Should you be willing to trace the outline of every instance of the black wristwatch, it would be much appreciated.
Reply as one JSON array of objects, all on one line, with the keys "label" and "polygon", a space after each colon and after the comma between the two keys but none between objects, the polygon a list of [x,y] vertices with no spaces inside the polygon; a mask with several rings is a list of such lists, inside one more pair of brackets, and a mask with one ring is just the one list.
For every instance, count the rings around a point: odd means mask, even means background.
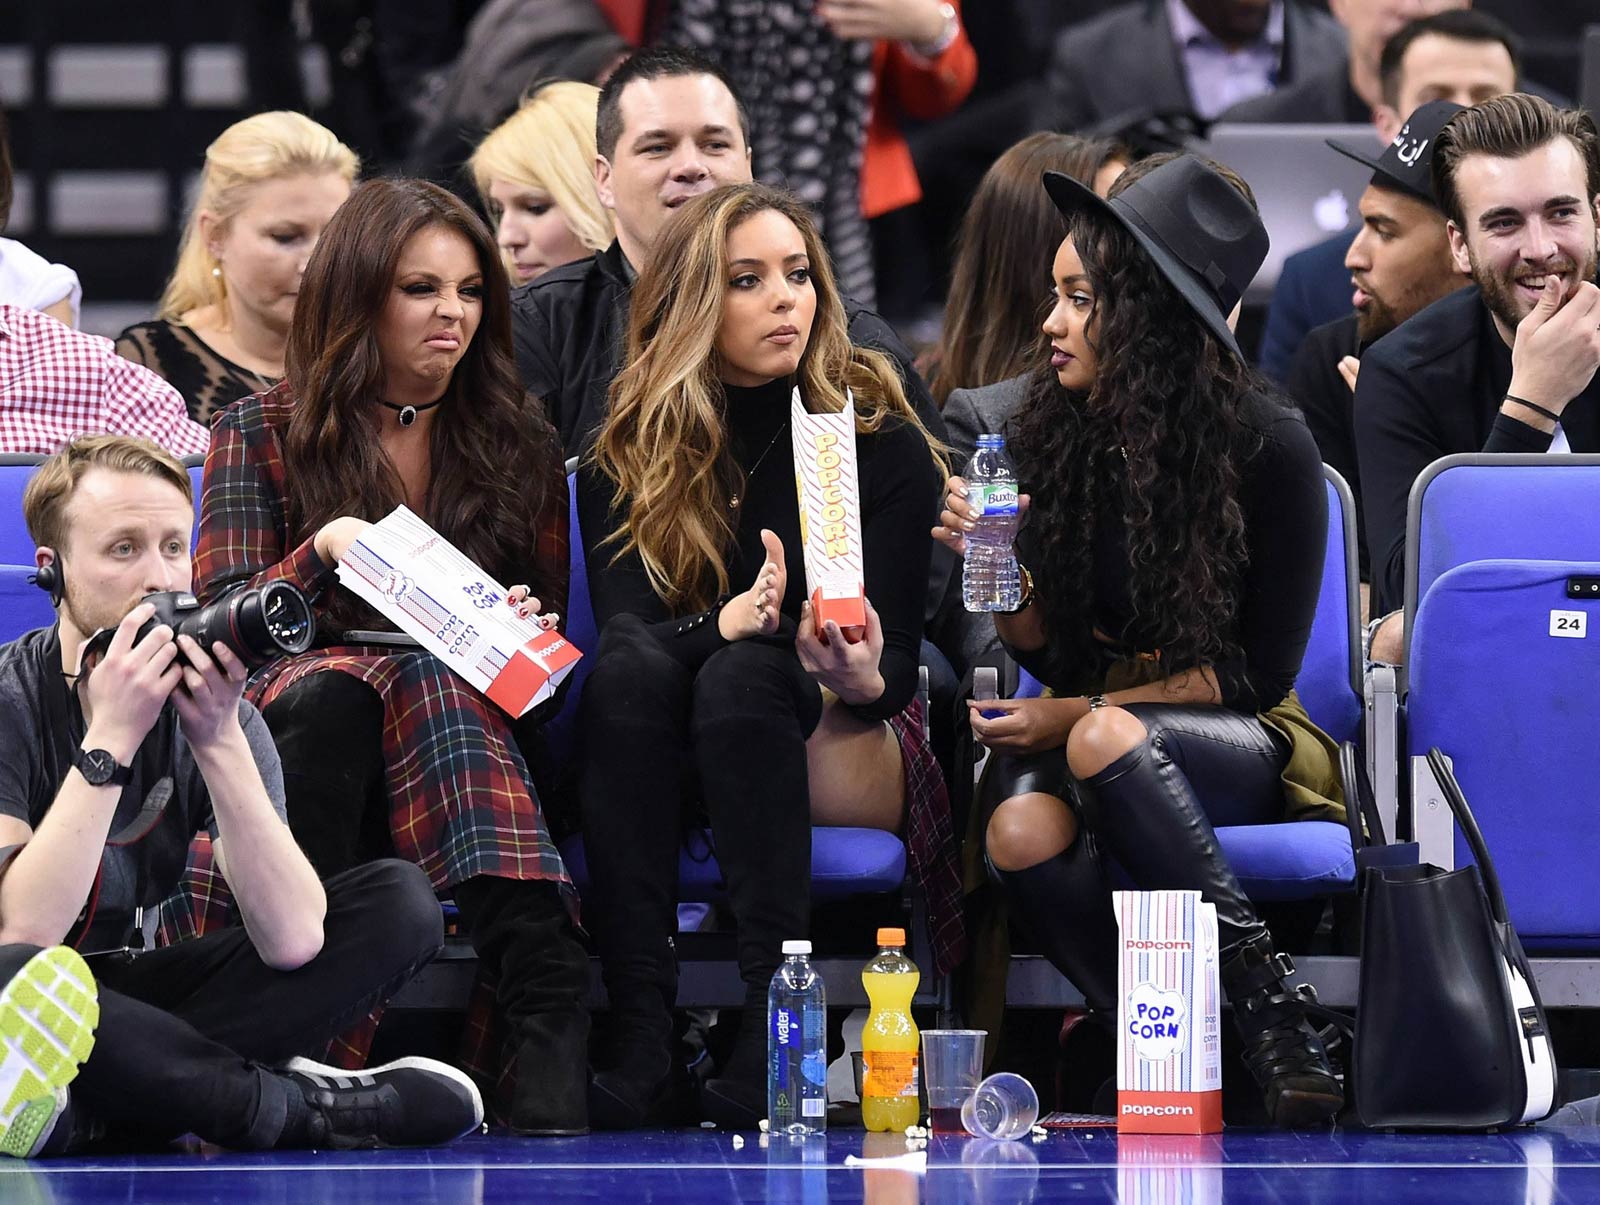
[{"label": "black wristwatch", "polygon": [[93,749],[85,750],[80,747],[73,751],[72,763],[90,785],[98,787],[106,785],[123,786],[128,784],[132,777],[132,767],[119,764],[114,755],[103,749]]}]

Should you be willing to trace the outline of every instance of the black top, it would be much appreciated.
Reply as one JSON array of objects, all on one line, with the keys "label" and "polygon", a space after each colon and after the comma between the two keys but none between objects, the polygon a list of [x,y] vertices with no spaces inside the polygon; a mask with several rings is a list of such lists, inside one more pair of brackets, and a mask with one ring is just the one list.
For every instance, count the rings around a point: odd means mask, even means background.
[{"label": "black top", "polygon": [[183,396],[191,419],[208,427],[213,414],[240,399],[272,387],[277,381],[237,365],[219,354],[182,322],[156,320],[127,327],[115,340],[116,351],[125,358],[145,366],[163,378]]},{"label": "black top", "polygon": [[1324,462],[1340,473],[1348,483],[1355,499],[1361,581],[1371,580],[1355,440],[1353,393],[1336,367],[1343,356],[1364,354],[1357,333],[1357,316],[1353,314],[1315,328],[1307,334],[1290,364],[1286,386],[1289,395],[1300,407]]},{"label": "black top", "polygon": [[1299,124],[1365,124],[1371,122],[1371,108],[1354,90],[1349,81],[1349,63],[1347,55],[1318,71],[1264,95],[1247,99],[1225,111],[1217,120],[1221,122]]},{"label": "black top", "polygon": [[[1412,485],[1429,463],[1456,452],[1548,452],[1553,436],[1499,413],[1512,376],[1511,352],[1499,333],[1475,286],[1469,286],[1431,305],[1376,342],[1364,355],[1354,402],[1354,417],[1372,574],[1374,615],[1400,608],[1404,602],[1407,503]],[[1600,378],[1595,379],[1564,409],[1561,426],[1573,452],[1600,452]]]},{"label": "black top", "polygon": [[[941,484],[923,435],[910,423],[892,420],[876,433],[857,435],[866,594],[881,618],[885,636],[880,669],[886,688],[877,701],[852,708],[863,719],[878,720],[894,717],[910,703],[917,689],[924,588],[930,551],[928,497]],[[759,532],[766,527],[783,541],[788,579],[782,606],[784,636],[791,640],[807,593],[790,428],[791,381],[784,378],[754,389],[724,387],[731,451],[746,477],[733,550],[727,562],[730,593],[747,590],[766,559]],[[577,502],[594,614],[600,629],[615,615],[631,612],[654,624],[668,649],[683,662],[695,667],[724,643],[712,613],[675,613],[654,593],[636,553],[612,564],[617,545],[601,542],[621,521],[610,509],[616,496],[614,483],[585,460],[577,474]]]},{"label": "black top", "polygon": [[[1298,676],[1317,606],[1326,551],[1327,506],[1320,457],[1304,421],[1294,412],[1261,398],[1250,423],[1260,431],[1261,446],[1242,464],[1238,500],[1243,512],[1248,562],[1240,582],[1236,627],[1231,636],[1240,656],[1212,665],[1221,687],[1223,706],[1248,714],[1266,711],[1284,699]],[[1154,650],[1156,643],[1134,612],[1129,591],[1130,567],[1120,479],[1098,501],[1093,571],[1095,625],[1128,653]],[[1061,693],[1081,693],[1081,681],[1093,678],[1097,667],[1061,665],[1047,644],[1043,650],[1013,653],[1024,667]],[[1025,524],[1018,542],[1023,563],[1037,564],[1036,543],[1047,535]],[[1192,667],[1174,665],[1163,668],[1170,675]],[[1049,592],[1050,583],[1038,579],[1040,593]],[[1030,492],[1033,484],[1022,480],[1020,490]]]},{"label": "black top", "polygon": [[[528,391],[542,400],[568,457],[584,453],[598,433],[606,412],[608,390],[622,360],[634,274],[616,241],[592,257],[550,270],[512,293],[513,338],[518,364]],[[851,343],[883,352],[896,363],[907,397],[925,428],[942,442],[946,430],[928,388],[913,366],[913,357],[889,325],[874,312],[845,297],[844,302]],[[956,559],[941,546],[929,559],[926,612],[931,616],[943,595]],[[931,490],[924,512],[929,528],[936,522],[943,483]]]},{"label": "black top", "polygon": [[[175,708],[168,702],[132,760],[132,780],[123,788],[109,829],[109,842],[103,852],[92,928],[75,941],[84,951],[121,945],[135,905],[151,910],[173,892],[183,871],[190,841],[203,828],[216,835],[209,793],[182,731]],[[31,631],[0,649],[0,709],[8,719],[0,728],[0,814],[19,818],[37,830],[72,766],[72,754],[84,738],[86,726],[77,692],[70,689],[62,671],[58,627]],[[285,817],[279,757],[264,722],[251,703],[240,701],[240,721],[275,811]],[[0,849],[1,867],[21,847]]]}]

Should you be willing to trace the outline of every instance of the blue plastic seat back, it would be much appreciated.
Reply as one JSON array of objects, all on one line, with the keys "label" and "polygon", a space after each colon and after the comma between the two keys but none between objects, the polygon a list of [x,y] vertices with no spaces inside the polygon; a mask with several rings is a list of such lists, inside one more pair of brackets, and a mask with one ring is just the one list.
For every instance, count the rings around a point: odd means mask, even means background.
[{"label": "blue plastic seat back", "polygon": [[31,582],[34,568],[31,563],[26,565],[0,565],[0,643],[6,643],[33,629],[49,626],[55,622],[55,614],[48,594]]},{"label": "blue plastic seat back", "polygon": [[8,454],[0,457],[0,564],[33,565],[35,558],[36,546],[28,532],[23,516],[22,502],[23,492],[36,467],[45,458],[23,454]]},{"label": "blue plastic seat back", "polygon": [[1333,469],[1324,466],[1328,511],[1326,550],[1318,604],[1295,688],[1311,719],[1336,741],[1355,740],[1360,731],[1362,717],[1358,585],[1354,504],[1348,485]]},{"label": "blue plastic seat back", "polygon": [[202,513],[204,457],[200,455],[194,455],[183,459],[191,481],[196,521],[192,530],[191,549],[197,547],[199,527],[199,518]]},{"label": "blue plastic seat back", "polygon": [[1571,560],[1595,555],[1600,545],[1600,455],[1511,455],[1471,454],[1446,457],[1430,466],[1413,487],[1408,508],[1407,577],[1406,606],[1412,614],[1435,582],[1448,570],[1471,561],[1507,558],[1553,560]]},{"label": "blue plastic seat back", "polygon": [[[1450,569],[1433,584],[1416,615],[1411,636],[1407,729],[1408,753],[1419,757],[1436,745],[1449,757],[1498,870],[1512,919],[1521,937],[1535,944],[1570,943],[1600,947],[1600,892],[1595,885],[1595,851],[1600,848],[1600,807],[1596,807],[1596,718],[1600,713],[1600,599],[1570,599],[1567,584],[1575,576],[1600,577],[1599,559],[1588,562],[1484,560]],[[1551,635],[1556,612],[1581,612],[1587,620],[1584,639]],[[1471,856],[1457,836],[1456,865],[1467,865]]]}]

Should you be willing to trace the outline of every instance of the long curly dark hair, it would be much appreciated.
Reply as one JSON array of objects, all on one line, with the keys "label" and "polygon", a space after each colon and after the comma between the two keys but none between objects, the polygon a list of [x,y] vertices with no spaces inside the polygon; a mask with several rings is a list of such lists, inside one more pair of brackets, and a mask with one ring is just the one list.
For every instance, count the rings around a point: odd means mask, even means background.
[{"label": "long curly dark hair", "polygon": [[[1237,654],[1236,626],[1239,588],[1246,561],[1245,523],[1238,495],[1242,464],[1259,448],[1258,415],[1271,387],[1210,333],[1125,228],[1105,215],[1083,211],[1070,220],[1070,234],[1096,296],[1088,330],[1099,368],[1088,395],[1066,391],[1047,366],[1034,374],[1025,403],[1011,422],[1011,446],[1022,488],[1033,497],[1018,540],[1022,558],[1034,572],[1051,642],[1054,685],[1081,688],[1094,681],[1101,653],[1093,634],[1093,560],[1097,523],[1107,520],[1126,529],[1132,622],[1142,652],[1160,651],[1163,671],[1169,675],[1225,660]],[[1121,515],[1098,515],[1107,500],[1121,498]]]}]

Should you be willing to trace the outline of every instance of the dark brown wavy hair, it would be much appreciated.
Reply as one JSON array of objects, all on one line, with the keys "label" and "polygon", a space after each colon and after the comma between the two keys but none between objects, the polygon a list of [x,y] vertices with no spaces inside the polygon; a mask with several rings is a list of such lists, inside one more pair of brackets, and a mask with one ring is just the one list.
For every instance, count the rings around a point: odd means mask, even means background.
[{"label": "dark brown wavy hair", "polygon": [[944,319],[944,332],[938,360],[931,368],[930,388],[941,409],[951,390],[989,385],[1024,373],[1041,362],[1045,340],[1039,327],[1048,304],[1048,272],[1040,272],[1039,248],[1054,248],[1066,234],[1066,222],[1039,184],[1044,170],[1060,171],[1092,187],[1096,175],[1108,162],[1130,162],[1133,154],[1117,142],[1042,131],[1026,137],[1005,151],[986,172],[962,220]]},{"label": "dark brown wavy hair", "polygon": [[1019,536],[1019,551],[1040,582],[1040,603],[1051,638],[1053,684],[1082,690],[1099,664],[1093,612],[1093,555],[1099,512],[1107,500],[1121,499],[1120,512],[1104,517],[1126,529],[1133,622],[1144,652],[1159,651],[1167,675],[1214,664],[1237,655],[1238,594],[1246,561],[1245,524],[1238,498],[1242,464],[1261,447],[1260,429],[1281,406],[1268,383],[1214,337],[1125,228],[1105,215],[1080,211],[1068,228],[1095,294],[1090,330],[1099,369],[1087,396],[1063,389],[1048,366],[1033,374],[1026,402],[1012,421],[1012,448],[1021,484],[1033,499]]},{"label": "dark brown wavy hair", "polygon": [[[482,320],[449,382],[431,434],[432,474],[422,517],[483,568],[509,585],[531,568],[541,522],[553,506],[565,506],[564,481],[539,479],[542,466],[560,466],[555,433],[523,388],[512,353],[508,281],[497,247],[484,223],[456,196],[429,181],[379,178],[359,185],[325,228],[304,272],[286,350],[286,379],[297,400],[283,434],[288,525],[294,539],[304,539],[333,518],[347,514],[375,521],[406,500],[401,479],[380,442],[383,365],[375,331],[392,289],[398,260],[407,241],[427,227],[444,227],[462,234],[472,247],[483,278]],[[337,595],[331,609],[348,621],[346,600]],[[550,582],[528,582],[537,596]]]}]

